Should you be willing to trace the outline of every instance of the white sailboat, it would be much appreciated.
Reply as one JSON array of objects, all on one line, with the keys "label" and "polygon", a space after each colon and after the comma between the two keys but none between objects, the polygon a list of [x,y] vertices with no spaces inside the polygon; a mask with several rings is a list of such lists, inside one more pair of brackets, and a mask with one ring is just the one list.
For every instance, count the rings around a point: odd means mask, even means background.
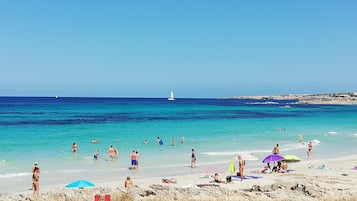
[{"label": "white sailboat", "polygon": [[170,95],[168,99],[170,101],[171,101],[175,100],[173,90],[172,92],[171,90]]}]

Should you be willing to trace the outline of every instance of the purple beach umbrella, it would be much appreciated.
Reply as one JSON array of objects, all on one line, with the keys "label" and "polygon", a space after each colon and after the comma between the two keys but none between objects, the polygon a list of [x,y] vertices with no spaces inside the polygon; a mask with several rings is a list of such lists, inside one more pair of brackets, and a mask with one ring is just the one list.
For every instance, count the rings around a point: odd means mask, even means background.
[{"label": "purple beach umbrella", "polygon": [[262,162],[264,163],[268,163],[277,161],[281,161],[284,160],[284,157],[280,155],[276,154],[271,154],[267,156],[266,156]]}]

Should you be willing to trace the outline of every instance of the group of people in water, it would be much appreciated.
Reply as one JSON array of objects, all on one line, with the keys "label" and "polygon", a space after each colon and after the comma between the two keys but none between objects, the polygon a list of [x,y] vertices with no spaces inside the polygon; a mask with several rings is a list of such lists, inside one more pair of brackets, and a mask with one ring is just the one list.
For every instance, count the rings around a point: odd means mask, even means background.
[{"label": "group of people in water", "polygon": [[[131,160],[131,165],[130,169],[136,169],[138,168],[139,158],[139,152],[134,150],[129,156]],[[111,145],[108,150],[108,160],[112,160],[120,158],[119,157],[119,153],[118,149]],[[194,149],[192,149],[191,166],[192,167],[194,167],[196,163],[196,155]],[[78,150],[78,144],[75,142],[73,142],[72,147],[72,151],[74,155],[76,155]],[[94,153],[93,158],[97,161],[100,157],[100,151],[98,150]],[[161,137],[157,136],[157,142],[159,145],[163,145],[163,141]],[[99,144],[100,142],[98,139],[94,138],[91,140],[92,144]],[[171,144],[173,147],[175,143],[175,139],[173,136],[171,140]],[[185,141],[184,137],[181,137],[180,140],[181,143],[184,143]],[[150,142],[146,139],[145,138],[144,143],[144,144],[148,144]],[[119,139],[117,139],[117,142],[119,142]]]},{"label": "group of people in water", "polygon": [[[156,140],[159,145],[163,145],[163,140],[159,135]],[[171,139],[171,146],[174,146],[175,144],[175,140],[174,135]],[[183,144],[185,141],[184,137],[183,136],[180,138],[180,142]],[[146,138],[144,141],[144,144],[148,144],[149,142]]]}]

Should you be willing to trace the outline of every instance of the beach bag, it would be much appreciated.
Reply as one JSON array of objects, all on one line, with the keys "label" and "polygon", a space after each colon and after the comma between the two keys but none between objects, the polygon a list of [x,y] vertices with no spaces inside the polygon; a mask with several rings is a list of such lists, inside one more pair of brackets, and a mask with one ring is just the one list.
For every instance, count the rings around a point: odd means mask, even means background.
[{"label": "beach bag", "polygon": [[240,172],[237,172],[237,176],[241,176]]},{"label": "beach bag", "polygon": [[231,182],[232,181],[232,177],[231,176],[227,176],[226,179],[227,182]]}]

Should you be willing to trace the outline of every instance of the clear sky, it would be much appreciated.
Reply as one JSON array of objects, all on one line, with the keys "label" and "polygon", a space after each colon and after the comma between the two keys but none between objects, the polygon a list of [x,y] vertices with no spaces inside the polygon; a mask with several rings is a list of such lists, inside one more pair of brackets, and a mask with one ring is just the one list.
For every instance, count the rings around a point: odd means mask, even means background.
[{"label": "clear sky", "polygon": [[245,0],[138,0],[116,1],[72,0],[49,1],[41,0],[1,0],[0,5],[0,96],[56,96],[143,97],[167,97],[170,90],[174,90],[176,97],[225,97],[245,95],[263,95],[297,93],[317,93],[357,91],[357,0],[309,0],[289,1],[285,0],[267,1]]}]

